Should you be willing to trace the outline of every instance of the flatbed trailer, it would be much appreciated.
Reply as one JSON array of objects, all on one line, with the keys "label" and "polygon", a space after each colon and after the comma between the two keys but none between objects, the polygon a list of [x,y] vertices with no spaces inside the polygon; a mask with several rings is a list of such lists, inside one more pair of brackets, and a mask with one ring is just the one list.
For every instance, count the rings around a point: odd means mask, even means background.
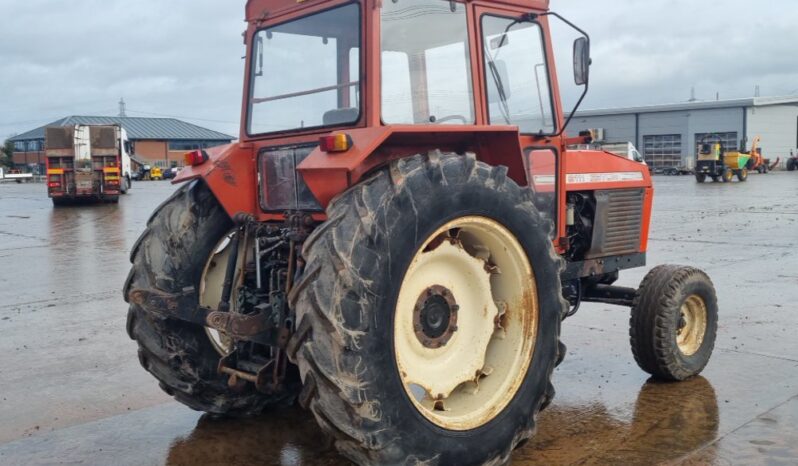
[{"label": "flatbed trailer", "polygon": [[29,173],[22,173],[18,170],[12,170],[6,171],[2,168],[0,168],[0,182],[13,182],[20,183],[33,181],[33,175]]},{"label": "flatbed trailer", "polygon": [[96,126],[82,125],[64,127],[50,127],[46,129],[46,144],[47,182],[48,196],[53,199],[54,205],[61,205],[80,200],[108,202],[114,203],[118,202],[119,196],[127,193],[131,185],[131,175],[130,144],[124,129],[117,125]]}]

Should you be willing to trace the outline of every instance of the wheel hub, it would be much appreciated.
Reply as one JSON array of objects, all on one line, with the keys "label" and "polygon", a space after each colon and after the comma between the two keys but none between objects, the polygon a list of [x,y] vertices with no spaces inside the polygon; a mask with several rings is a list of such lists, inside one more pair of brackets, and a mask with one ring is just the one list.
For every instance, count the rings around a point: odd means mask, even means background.
[{"label": "wheel hub", "polygon": [[686,299],[681,308],[681,315],[677,327],[677,345],[680,351],[686,356],[691,356],[697,353],[703,342],[707,327],[707,318],[708,314],[707,307],[703,299],[699,296],[695,295],[691,295]]},{"label": "wheel hub", "polygon": [[414,311],[414,328],[417,339],[427,348],[439,348],[446,345],[457,330],[457,320],[460,307],[456,302],[451,291],[440,285],[435,285],[424,291],[419,298]]}]

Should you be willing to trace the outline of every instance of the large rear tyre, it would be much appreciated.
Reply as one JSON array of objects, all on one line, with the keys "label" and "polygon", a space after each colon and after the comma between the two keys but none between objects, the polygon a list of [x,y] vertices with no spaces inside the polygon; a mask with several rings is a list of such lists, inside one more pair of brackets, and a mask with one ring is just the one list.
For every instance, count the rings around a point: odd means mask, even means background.
[{"label": "large rear tyre", "polygon": [[709,361],[713,350],[717,332],[718,312],[717,298],[713,284],[705,273],[695,268],[670,265],[663,265],[652,269],[642,281],[635,298],[630,321],[630,338],[633,354],[640,368],[657,378],[668,380],[685,380],[700,373]]},{"label": "large rear tyre", "polygon": [[699,183],[703,183],[706,181],[707,177],[708,176],[704,173],[698,173],[696,174],[695,175],[696,181]]},{"label": "large rear tyre", "polygon": [[307,267],[291,298],[300,325],[287,350],[299,366],[305,387],[300,399],[313,413],[323,430],[332,435],[339,451],[358,464],[503,464],[514,448],[533,434],[536,414],[554,395],[549,379],[564,347],[558,344],[560,322],[568,307],[560,292],[561,259],[554,253],[548,232],[550,228],[537,211],[529,194],[507,178],[507,169],[478,163],[474,155],[446,155],[435,152],[398,161],[335,199],[329,207],[327,223],[317,229],[303,246]]},{"label": "large rear tyre", "polygon": [[[270,405],[288,403],[296,397],[288,383],[286,390],[268,396],[257,391],[251,383],[235,391],[228,386],[228,376],[218,374],[218,365],[222,354],[217,350],[211,337],[203,326],[146,312],[141,306],[131,302],[128,313],[127,328],[129,336],[139,344],[139,359],[143,367],[159,381],[162,389],[177,400],[196,410],[217,414],[241,416],[258,414]],[[154,289],[169,293],[179,293],[189,286],[198,290],[208,258],[212,256],[221,240],[232,228],[231,220],[203,182],[193,182],[182,187],[157,209],[148,222],[146,230],[135,244],[131,253],[132,268],[124,288],[125,301],[129,302],[129,292],[134,289]]]},{"label": "large rear tyre", "polygon": [[787,163],[787,170],[789,171],[793,171],[798,170],[798,159],[789,159]]},{"label": "large rear tyre", "polygon": [[121,193],[123,194],[127,194],[131,186],[131,181],[129,177],[125,175],[122,179]]}]

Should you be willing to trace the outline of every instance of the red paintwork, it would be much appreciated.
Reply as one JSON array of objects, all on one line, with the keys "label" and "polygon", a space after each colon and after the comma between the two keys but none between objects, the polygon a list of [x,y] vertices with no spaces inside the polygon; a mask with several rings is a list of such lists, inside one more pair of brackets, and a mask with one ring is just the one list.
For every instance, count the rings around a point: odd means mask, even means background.
[{"label": "red paintwork", "polygon": [[[357,182],[369,172],[395,159],[435,149],[446,151],[472,151],[485,163],[508,166],[508,176],[524,187],[528,184],[528,170],[522,149],[549,148],[561,155],[557,174],[558,200],[557,250],[562,253],[567,248],[565,219],[566,181],[568,173],[601,173],[639,171],[643,173],[643,181],[585,184],[572,188],[577,190],[646,188],[642,253],[646,249],[653,191],[647,167],[617,156],[601,152],[565,152],[566,145],[580,140],[576,138],[520,135],[516,127],[488,126],[482,51],[479,26],[479,16],[486,12],[515,16],[531,12],[543,13],[548,10],[549,0],[475,0],[466,2],[474,94],[475,124],[470,126],[444,125],[383,125],[381,121],[380,16],[380,0],[362,0],[361,61],[364,73],[360,77],[363,108],[360,120],[349,127],[331,132],[344,132],[352,137],[354,145],[348,152],[327,154],[317,148],[297,169],[322,205],[326,206],[332,198]],[[283,219],[280,215],[260,211],[256,155],[265,147],[315,142],[322,136],[331,134],[330,130],[303,130],[277,135],[248,135],[246,126],[250,76],[245,73],[240,143],[208,150],[210,160],[204,164],[183,169],[173,182],[177,183],[198,178],[204,179],[229,214],[249,213],[262,221]],[[248,0],[245,17],[249,23],[245,36],[246,43],[251,45],[258,29],[350,2],[346,0]],[[560,128],[564,121],[555,63],[550,58],[549,69],[556,123]],[[539,17],[545,38],[550,38],[548,17]],[[546,56],[555,57],[551,41],[546,39]],[[252,66],[253,53],[248,53],[247,70]],[[315,219],[324,220],[324,214],[316,214]]]}]

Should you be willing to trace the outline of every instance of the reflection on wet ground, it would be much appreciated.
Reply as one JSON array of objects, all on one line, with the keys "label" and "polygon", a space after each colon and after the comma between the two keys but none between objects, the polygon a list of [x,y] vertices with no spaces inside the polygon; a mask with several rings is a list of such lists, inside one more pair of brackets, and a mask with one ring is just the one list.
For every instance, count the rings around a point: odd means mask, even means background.
[{"label": "reflection on wet ground", "polygon": [[[798,415],[798,397],[759,417],[717,442],[720,410],[714,388],[705,378],[699,378],[682,384],[645,383],[640,389],[631,414],[627,417],[599,403],[579,405],[554,405],[540,417],[540,432],[534,440],[516,452],[512,464],[532,465],[571,464],[648,464],[671,463],[704,464],[795,464]],[[150,464],[185,465],[210,464],[262,465],[343,465],[348,463],[339,457],[321,433],[310,415],[299,408],[285,408],[254,419],[219,419],[193,412],[175,403],[165,405],[57,431],[49,434],[19,441],[0,447],[0,464],[108,464],[129,465]]]},{"label": "reflection on wet ground", "polygon": [[[585,405],[558,405],[542,415],[540,432],[528,448],[524,449],[515,459],[517,463],[565,464],[582,463],[631,464],[656,463],[679,458],[708,444],[717,436],[719,425],[719,409],[716,394],[711,384],[703,376],[681,384],[668,384],[649,382],[642,386],[629,416],[619,416],[600,403],[593,403]],[[546,424],[559,427],[551,430],[545,429]]]},{"label": "reflection on wet ground", "polygon": [[[792,336],[798,323],[798,251],[795,247],[798,217],[794,203],[783,201],[786,192],[798,197],[798,180],[786,173],[752,178],[747,184],[699,186],[685,178],[658,178],[649,265],[669,262],[694,264],[709,271],[719,291],[721,319],[716,353],[702,377],[680,384],[650,383],[633,362],[627,340],[628,311],[601,305],[586,306],[563,326],[563,339],[569,349],[566,360],[555,373],[556,400],[539,418],[537,435],[514,454],[513,465],[604,464],[798,464],[798,346]],[[328,443],[307,411],[291,407],[250,419],[217,419],[197,413],[171,400],[138,365],[135,345],[124,334],[126,308],[119,291],[128,271],[127,253],[143,228],[151,210],[174,189],[166,183],[137,183],[131,196],[124,197],[119,206],[105,205],[53,210],[40,185],[0,186],[0,435],[0,465],[77,464],[152,465],[234,464],[239,465],[347,465]],[[622,276],[621,285],[635,286],[646,270],[636,270]]]}]

